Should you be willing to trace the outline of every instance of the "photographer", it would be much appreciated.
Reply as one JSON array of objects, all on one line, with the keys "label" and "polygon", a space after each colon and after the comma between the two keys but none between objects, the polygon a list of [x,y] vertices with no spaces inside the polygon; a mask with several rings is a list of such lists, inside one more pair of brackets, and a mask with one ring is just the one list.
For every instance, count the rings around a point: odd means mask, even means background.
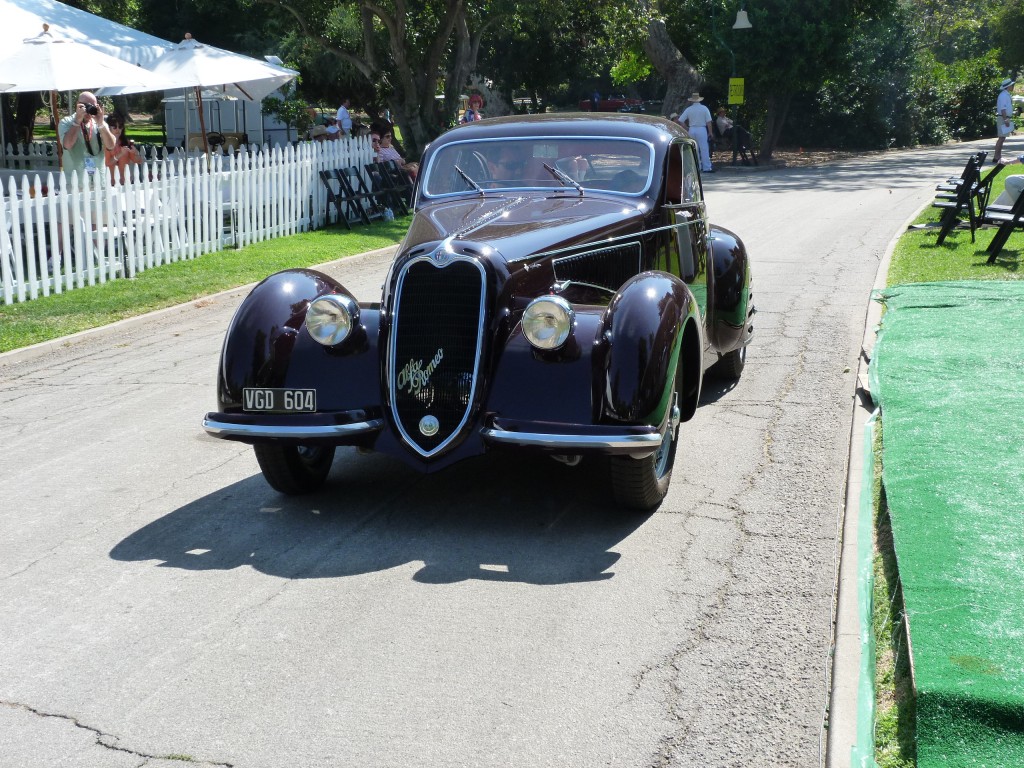
[{"label": "photographer", "polygon": [[95,95],[84,90],[78,97],[74,114],[62,119],[58,126],[58,136],[64,149],[63,156],[63,169],[67,178],[76,170],[81,178],[86,173],[94,173],[102,163],[104,150],[114,150],[116,143],[116,139],[106,124],[104,112]]}]

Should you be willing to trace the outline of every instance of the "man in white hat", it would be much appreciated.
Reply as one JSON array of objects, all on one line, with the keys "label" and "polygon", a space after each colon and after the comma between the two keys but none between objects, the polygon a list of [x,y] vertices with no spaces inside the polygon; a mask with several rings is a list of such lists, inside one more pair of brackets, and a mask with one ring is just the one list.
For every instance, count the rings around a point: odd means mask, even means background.
[{"label": "man in white hat", "polygon": [[712,117],[709,109],[701,103],[703,99],[699,93],[694,92],[688,99],[689,105],[679,116],[678,121],[690,134],[697,141],[702,173],[713,173],[710,155],[709,138],[712,134]]},{"label": "man in white hat", "polygon": [[1007,78],[1002,81],[996,107],[997,113],[997,140],[994,151],[993,162],[998,163],[1001,157],[1001,150],[1006,137],[1012,133],[1015,128],[1012,118],[1013,112],[1011,91],[1015,83],[1013,79]]}]

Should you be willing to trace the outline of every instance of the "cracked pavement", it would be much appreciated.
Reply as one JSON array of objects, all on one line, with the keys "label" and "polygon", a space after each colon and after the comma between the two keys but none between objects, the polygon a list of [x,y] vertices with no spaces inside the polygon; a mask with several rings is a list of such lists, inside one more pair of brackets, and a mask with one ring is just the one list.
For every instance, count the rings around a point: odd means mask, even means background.
[{"label": "cracked pavement", "polygon": [[[753,257],[757,331],[744,376],[734,388],[707,381],[703,407],[683,429],[670,496],[652,516],[625,516],[608,506],[606,479],[596,466],[483,458],[425,477],[383,457],[340,451],[325,491],[299,500],[280,497],[262,481],[250,448],[205,437],[198,423],[213,402],[218,349],[240,293],[217,296],[23,354],[0,356],[0,716],[0,762],[23,767],[196,765],[247,768],[279,766],[696,766],[813,766],[823,763],[837,562],[856,367],[870,289],[888,241],[968,150],[953,146],[853,159],[827,166],[715,177],[706,183],[711,219],[741,234]],[[363,300],[377,300],[388,256],[377,253],[329,268]]]}]

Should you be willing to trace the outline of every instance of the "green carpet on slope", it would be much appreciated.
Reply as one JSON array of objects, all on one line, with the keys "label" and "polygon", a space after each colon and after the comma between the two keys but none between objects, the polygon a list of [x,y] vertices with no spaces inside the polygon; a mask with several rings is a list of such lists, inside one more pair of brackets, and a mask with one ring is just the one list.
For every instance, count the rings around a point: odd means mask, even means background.
[{"label": "green carpet on slope", "polygon": [[960,282],[898,285],[883,291],[886,312],[871,364],[871,391],[881,406],[883,429],[883,477],[909,624],[917,693],[918,768],[942,766],[1024,767],[1024,423],[1024,284],[1004,282]]}]

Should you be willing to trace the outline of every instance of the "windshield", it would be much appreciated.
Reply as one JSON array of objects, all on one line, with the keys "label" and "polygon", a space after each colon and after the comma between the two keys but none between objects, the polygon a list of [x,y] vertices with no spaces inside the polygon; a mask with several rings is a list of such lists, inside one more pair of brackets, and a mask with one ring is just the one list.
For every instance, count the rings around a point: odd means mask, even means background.
[{"label": "windshield", "polygon": [[442,147],[433,155],[426,170],[422,190],[426,195],[479,194],[492,190],[555,188],[577,193],[580,186],[585,190],[603,190],[630,195],[641,195],[648,187],[652,178],[653,150],[649,144],[640,140],[578,137],[547,137],[492,139],[451,143]]}]

